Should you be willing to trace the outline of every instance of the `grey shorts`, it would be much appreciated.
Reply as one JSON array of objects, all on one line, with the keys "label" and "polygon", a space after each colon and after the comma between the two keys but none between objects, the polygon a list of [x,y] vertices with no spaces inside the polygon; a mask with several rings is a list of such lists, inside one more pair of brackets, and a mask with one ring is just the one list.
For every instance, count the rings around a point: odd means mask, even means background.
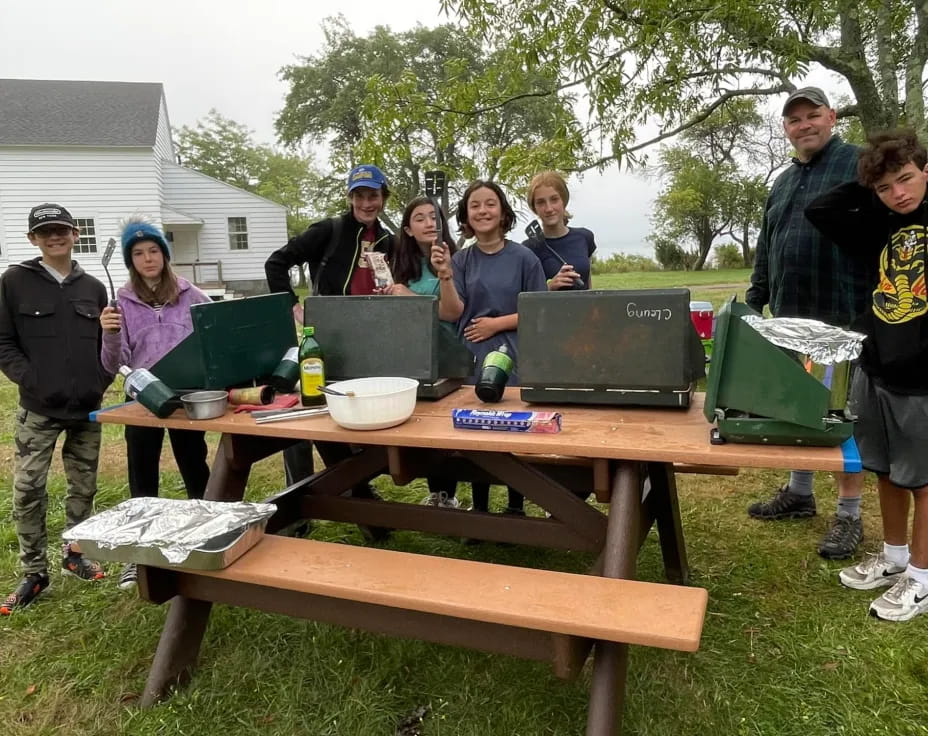
[{"label": "grey shorts", "polygon": [[908,395],[893,393],[878,385],[861,369],[854,376],[848,406],[858,417],[854,432],[864,469],[889,478],[892,483],[902,488],[917,489],[928,485],[928,395]]}]

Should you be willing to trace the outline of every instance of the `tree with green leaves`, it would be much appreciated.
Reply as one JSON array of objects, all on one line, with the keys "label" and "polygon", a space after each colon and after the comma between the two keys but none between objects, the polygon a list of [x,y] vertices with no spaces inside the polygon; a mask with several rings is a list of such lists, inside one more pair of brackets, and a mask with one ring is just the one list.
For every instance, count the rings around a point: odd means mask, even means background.
[{"label": "tree with green leaves", "polygon": [[[682,267],[698,270],[704,266],[717,239],[726,235],[740,245],[745,267],[752,264],[751,237],[760,225],[770,177],[781,166],[786,154],[782,133],[775,129],[773,122],[760,115],[753,100],[733,100],[699,125],[684,131],[678,145],[661,149],[659,171],[668,179],[656,201],[652,220],[656,231],[651,237],[658,260],[667,268]],[[674,243],[684,254],[675,252]]]},{"label": "tree with green leaves", "polygon": [[303,231],[318,212],[312,208],[312,195],[319,188],[320,174],[316,172],[308,159],[295,154],[277,151],[271,147],[255,142],[253,132],[244,125],[224,117],[215,110],[211,110],[205,119],[198,121],[194,127],[182,126],[177,133],[178,153],[183,164],[219,180],[279,203],[286,207],[288,232],[291,236]]},{"label": "tree with green leaves", "polygon": [[[356,36],[341,17],[324,20],[325,43],[320,52],[282,70],[281,76],[289,85],[286,103],[275,124],[281,142],[290,145],[327,141],[333,171],[347,171],[354,163],[374,162],[388,174],[394,194],[388,202],[388,215],[400,212],[404,203],[420,193],[423,172],[433,168],[445,170],[455,191],[474,178],[487,177],[513,188],[522,187],[529,176],[542,168],[572,169],[588,157],[580,125],[573,112],[574,99],[564,93],[537,97],[529,91],[552,84],[551,79],[517,61],[508,51],[486,50],[478,37],[451,25],[397,32],[379,26],[364,37]],[[344,203],[344,185],[340,180],[336,186],[318,194],[322,201]]]},{"label": "tree with green leaves", "polygon": [[[839,117],[856,116],[866,133],[904,123],[928,135],[924,103],[924,75],[928,52],[928,4],[921,0],[822,0],[812,3],[789,0],[722,0],[708,4],[699,0],[513,0],[497,3],[480,0],[443,0],[443,9],[456,14],[467,25],[467,32],[507,46],[530,66],[559,81],[536,87],[535,93],[554,95],[569,89],[582,89],[589,96],[593,118],[588,131],[611,148],[588,166],[602,167],[615,161],[633,159],[644,149],[697,125],[733,99],[790,93],[813,65],[842,76],[852,91],[854,100],[838,109]],[[644,125],[658,126],[657,133],[638,137]]]}]

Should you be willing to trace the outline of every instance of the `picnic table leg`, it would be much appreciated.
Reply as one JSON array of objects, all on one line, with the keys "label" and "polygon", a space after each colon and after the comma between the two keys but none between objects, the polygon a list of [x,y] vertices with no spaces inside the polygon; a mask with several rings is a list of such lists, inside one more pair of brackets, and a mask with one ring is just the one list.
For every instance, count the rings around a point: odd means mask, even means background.
[{"label": "picnic table leg", "polygon": [[651,491],[646,502],[656,520],[666,577],[670,583],[686,585],[689,581],[689,570],[676,487],[674,466],[670,463],[648,463],[648,472],[651,482]]},{"label": "picnic table leg", "polygon": [[[213,603],[177,596],[172,600],[141,701],[141,707],[151,707],[164,698],[171,687],[182,684],[188,679],[196,662]],[[251,466],[251,459],[247,450],[247,441],[224,434],[219,445],[204,497],[209,500],[233,501],[242,500]]]},{"label": "picnic table leg", "polygon": [[[603,560],[603,576],[615,578],[633,578],[636,566],[641,505],[638,465],[626,462],[618,464],[613,480],[611,501]],[[597,641],[595,647],[591,691],[586,736],[613,736],[621,731],[628,657],[628,644]]]},{"label": "picnic table leg", "polygon": [[188,680],[195,664],[208,621],[212,603],[190,599],[182,596],[177,596],[171,601],[169,610],[155,656],[141,700],[141,707],[145,708],[153,706],[165,698],[169,689],[182,684]]}]

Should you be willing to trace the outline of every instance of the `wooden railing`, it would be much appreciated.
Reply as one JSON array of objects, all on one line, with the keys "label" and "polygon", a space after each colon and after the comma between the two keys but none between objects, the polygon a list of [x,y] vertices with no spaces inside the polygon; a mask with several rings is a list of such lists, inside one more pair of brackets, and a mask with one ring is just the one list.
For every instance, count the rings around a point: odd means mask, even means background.
[{"label": "wooden railing", "polygon": [[224,287],[224,282],[222,274],[222,265],[221,261],[209,262],[197,261],[195,262],[175,262],[171,264],[175,272],[198,286]]}]

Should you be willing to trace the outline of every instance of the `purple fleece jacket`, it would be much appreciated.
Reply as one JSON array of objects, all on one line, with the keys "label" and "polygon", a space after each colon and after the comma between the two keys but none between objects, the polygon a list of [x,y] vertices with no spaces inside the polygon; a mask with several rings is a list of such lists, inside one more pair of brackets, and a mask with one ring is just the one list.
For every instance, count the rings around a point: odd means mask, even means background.
[{"label": "purple fleece jacket", "polygon": [[132,368],[149,368],[193,331],[190,307],[195,304],[211,301],[207,295],[184,279],[178,276],[179,296],[175,303],[166,305],[158,312],[140,300],[128,283],[117,291],[118,306],[123,318],[121,332],[113,334],[104,331],[101,352],[101,362],[108,372],[115,374],[120,366],[126,365]]}]

